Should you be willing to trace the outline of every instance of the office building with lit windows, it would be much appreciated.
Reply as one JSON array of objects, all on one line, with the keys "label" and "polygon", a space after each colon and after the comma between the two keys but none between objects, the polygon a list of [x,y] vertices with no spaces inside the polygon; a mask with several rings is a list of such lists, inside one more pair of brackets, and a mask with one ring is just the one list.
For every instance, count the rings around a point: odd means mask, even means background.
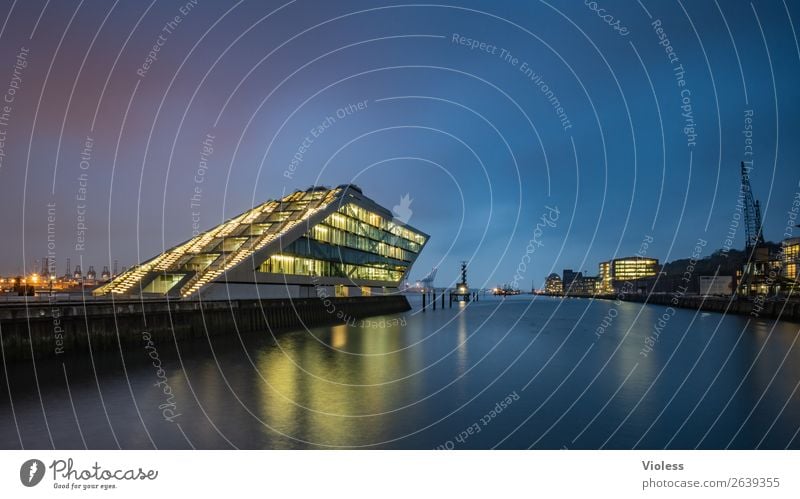
[{"label": "office building with lit windows", "polygon": [[551,295],[562,295],[564,290],[563,289],[563,285],[561,277],[555,273],[551,273],[546,279],[544,289],[545,293]]},{"label": "office building with lit windows", "polygon": [[574,279],[567,294],[570,296],[580,296],[585,297],[592,296],[596,294],[599,281],[599,278],[595,276],[585,276],[580,273],[578,277]]},{"label": "office building with lit windows", "polygon": [[797,283],[798,279],[800,276],[800,237],[785,239],[782,244],[782,259],[783,277],[788,280]]},{"label": "office building with lit windows", "polygon": [[182,243],[118,276],[95,291],[96,295],[118,294],[161,295],[191,299],[302,298],[322,296],[334,297],[383,295],[395,292],[428,240],[428,235],[394,218],[390,211],[363,195],[361,189],[354,185],[343,185],[335,188],[314,187],[304,191],[297,191],[279,200],[268,201]]},{"label": "office building with lit windows", "polygon": [[632,283],[638,280],[656,276],[659,271],[659,263],[657,259],[634,256],[607,261],[599,263],[599,292],[606,294],[616,293],[627,282]]}]

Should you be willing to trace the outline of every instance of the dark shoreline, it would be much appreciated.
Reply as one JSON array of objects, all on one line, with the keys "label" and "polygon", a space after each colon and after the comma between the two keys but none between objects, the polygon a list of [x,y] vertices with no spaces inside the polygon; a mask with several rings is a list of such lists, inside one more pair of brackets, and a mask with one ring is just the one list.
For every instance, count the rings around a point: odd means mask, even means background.
[{"label": "dark shoreline", "polygon": [[[676,296],[672,294],[652,294],[648,295],[627,295],[623,296],[611,295],[579,296],[568,296],[572,298],[591,298],[600,300],[633,302],[718,313],[750,316],[755,319],[775,319],[792,322],[800,322],[800,301],[786,301],[768,300],[758,304],[754,301],[713,296]],[[559,295],[546,295],[555,297]]]}]

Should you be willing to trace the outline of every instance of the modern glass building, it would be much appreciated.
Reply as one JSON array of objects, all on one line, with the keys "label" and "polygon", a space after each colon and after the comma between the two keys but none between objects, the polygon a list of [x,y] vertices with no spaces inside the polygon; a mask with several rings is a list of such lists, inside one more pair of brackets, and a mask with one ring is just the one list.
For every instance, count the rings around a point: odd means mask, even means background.
[{"label": "modern glass building", "polygon": [[563,295],[563,285],[561,277],[557,273],[552,273],[546,278],[545,283],[544,290],[546,294],[555,295]]},{"label": "modern glass building", "polygon": [[604,293],[615,293],[619,283],[629,282],[645,278],[656,276],[659,270],[659,263],[657,259],[636,256],[621,258],[599,263],[599,292]]},{"label": "modern glass building", "polygon": [[343,185],[335,188],[314,187],[304,191],[297,191],[279,200],[268,201],[129,270],[95,291],[95,295],[116,294],[167,295],[175,297],[213,299],[309,297],[318,296],[367,296],[394,292],[427,242],[429,236],[394,218],[389,210],[368,199],[356,185]]}]

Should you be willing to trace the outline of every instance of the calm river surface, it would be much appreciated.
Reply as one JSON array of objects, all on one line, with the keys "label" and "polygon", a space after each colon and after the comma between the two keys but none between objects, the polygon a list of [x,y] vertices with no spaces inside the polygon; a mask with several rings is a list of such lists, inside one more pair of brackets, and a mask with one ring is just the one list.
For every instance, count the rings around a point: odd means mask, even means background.
[{"label": "calm river surface", "polygon": [[[748,448],[800,448],[800,352],[798,324],[677,310],[660,332],[653,329],[667,308],[633,303],[521,296],[504,299],[488,297],[468,306],[420,313],[418,297],[410,298],[415,309],[407,314],[370,319],[370,323],[277,334],[250,334],[243,337],[203,339],[155,346],[164,371],[158,373],[144,347],[126,349],[123,362],[119,352],[97,352],[93,358],[38,361],[35,374],[30,363],[9,364],[0,375],[0,448],[314,448],[337,447],[398,448]],[[647,350],[647,339],[657,334],[658,340]]]}]

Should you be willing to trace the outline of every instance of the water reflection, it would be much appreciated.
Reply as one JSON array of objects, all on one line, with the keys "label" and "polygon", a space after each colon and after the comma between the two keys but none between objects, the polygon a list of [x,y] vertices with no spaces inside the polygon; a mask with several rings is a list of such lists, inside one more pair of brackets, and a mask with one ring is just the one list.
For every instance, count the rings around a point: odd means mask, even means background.
[{"label": "water reflection", "polygon": [[[798,325],[678,310],[665,325],[651,351],[642,356],[643,345],[666,308],[604,301],[517,298],[487,299],[451,308],[405,314],[403,326],[393,317],[272,336],[268,334],[181,343],[179,353],[167,343],[157,345],[176,401],[179,427],[163,419],[159,406],[165,402],[154,371],[141,350],[126,351],[126,379],[117,354],[96,354],[97,372],[79,358],[62,365],[37,364],[42,396],[40,403],[29,364],[10,365],[8,381],[15,408],[12,414],[8,393],[0,394],[0,447],[49,448],[48,424],[56,446],[103,448],[130,448],[241,448],[374,447],[433,448],[477,421],[514,390],[521,397],[462,447],[487,449],[502,441],[501,447],[588,448],[736,447],[797,448],[800,442],[793,440],[800,420],[800,401],[794,392],[800,381],[800,349],[797,345]],[[614,318],[598,336],[597,329],[614,307]],[[69,375],[71,393],[65,389],[63,368]]]},{"label": "water reflection", "polygon": [[407,348],[400,329],[396,326],[369,327],[341,325],[322,331],[312,330],[313,335],[327,340],[313,348],[308,348],[308,333],[294,333],[280,340],[277,348],[266,349],[258,352],[257,367],[261,377],[259,396],[260,416],[267,426],[292,437],[305,439],[323,446],[362,445],[381,436],[380,425],[364,422],[397,410],[412,400],[420,375],[404,379],[397,375],[419,365],[419,348]]},{"label": "water reflection", "polygon": [[333,326],[331,332],[331,339],[330,343],[333,348],[339,350],[344,349],[347,344],[347,333],[348,329],[346,325],[342,324],[344,325]]},{"label": "water reflection", "polygon": [[460,312],[457,317],[457,344],[458,366],[458,371],[459,375],[463,376],[469,366],[468,351],[468,335],[466,314]]}]

